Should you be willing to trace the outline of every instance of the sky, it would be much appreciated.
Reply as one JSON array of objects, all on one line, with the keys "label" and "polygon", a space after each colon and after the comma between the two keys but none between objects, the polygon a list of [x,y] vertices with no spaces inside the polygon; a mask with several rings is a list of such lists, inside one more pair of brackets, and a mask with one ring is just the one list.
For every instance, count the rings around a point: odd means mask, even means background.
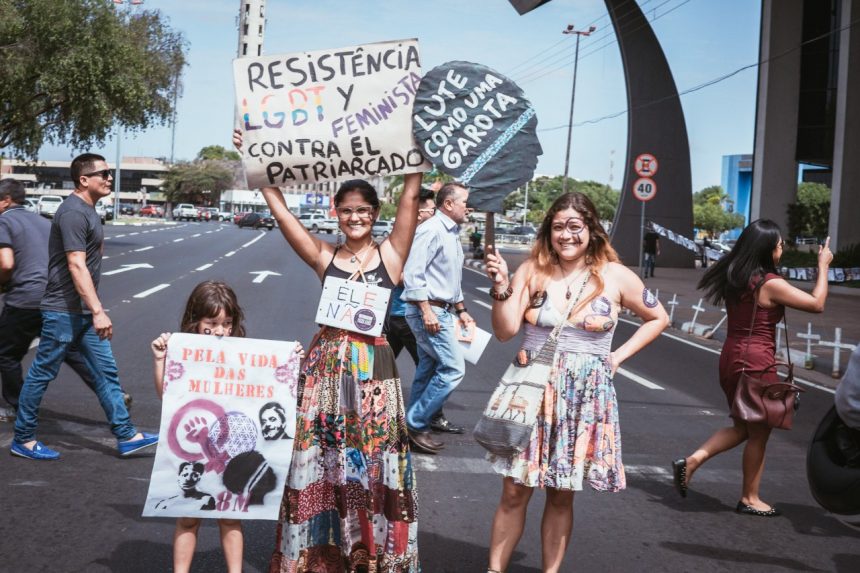
[{"label": "sky", "polygon": [[[626,95],[621,58],[604,3],[599,0],[555,0],[521,17],[507,0],[435,0],[420,3],[406,0],[267,0],[264,54],[271,55],[417,37],[424,71],[451,60],[476,61],[516,80],[536,109],[542,152],[536,174],[553,176],[563,173],[574,56],[574,39],[561,33],[570,23],[582,30],[594,24],[598,30],[581,40],[569,174],[575,178],[609,183],[616,189],[622,186],[627,139],[627,114],[595,122],[599,118],[626,110]],[[191,161],[202,147],[215,144],[229,146],[233,120],[234,98],[231,60],[237,56],[239,0],[144,0],[143,8],[161,11],[188,42],[188,66],[184,73],[184,93],[178,104],[175,159]],[[638,0],[660,41],[680,92],[757,62],[761,2],[747,0]],[[681,97],[691,150],[692,192],[721,182],[721,156],[752,152],[757,69],[753,67],[721,82]],[[167,125],[124,136],[121,143],[122,156],[170,157],[171,131]],[[78,150],[47,145],[40,153],[40,159],[71,159]],[[99,151],[113,162],[116,157],[116,140],[109,140]]]}]

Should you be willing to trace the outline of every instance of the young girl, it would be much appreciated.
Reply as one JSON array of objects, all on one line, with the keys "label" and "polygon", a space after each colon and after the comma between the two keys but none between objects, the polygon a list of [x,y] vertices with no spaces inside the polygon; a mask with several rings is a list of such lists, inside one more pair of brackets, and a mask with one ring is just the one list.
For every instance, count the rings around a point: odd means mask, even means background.
[{"label": "young girl", "polygon": [[[180,332],[208,335],[244,337],[243,314],[233,290],[223,282],[205,281],[196,286],[189,297],[181,322]],[[174,572],[184,573],[189,571],[195,550],[198,532],[201,522],[201,518],[178,518],[174,538]],[[243,557],[243,534],[240,520],[230,519],[218,519],[222,547],[229,573],[241,573]],[[155,387],[160,398],[163,394],[163,382],[166,352],[170,333],[163,333],[150,344],[154,355]],[[303,359],[303,350],[299,344],[296,350]]]}]

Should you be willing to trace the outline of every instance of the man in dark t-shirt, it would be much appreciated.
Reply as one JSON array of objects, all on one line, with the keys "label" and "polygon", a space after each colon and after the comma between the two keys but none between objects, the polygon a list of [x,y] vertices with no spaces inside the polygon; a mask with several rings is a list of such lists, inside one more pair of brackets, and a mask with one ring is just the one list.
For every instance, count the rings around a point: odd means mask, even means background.
[{"label": "man in dark t-shirt", "polygon": [[[48,243],[51,223],[46,219],[23,208],[26,194],[23,184],[11,179],[0,180],[0,284],[5,288],[5,299],[0,319],[0,375],[3,399],[11,406],[11,410],[3,407],[0,416],[10,420],[14,419],[23,380],[21,361],[28,351],[32,342],[40,335],[42,323],[40,305],[47,281],[48,255]],[[66,355],[65,361],[94,392],[95,378],[78,351],[72,347]],[[124,394],[127,406],[130,402],[130,396]]]},{"label": "man in dark t-shirt", "polygon": [[652,230],[649,230],[644,236],[643,243],[644,263],[643,274],[643,278],[654,277],[654,271],[656,264],[656,258],[660,253],[659,234]]},{"label": "man in dark t-shirt", "polygon": [[95,375],[95,391],[117,440],[119,453],[124,456],[156,444],[159,437],[155,434],[138,432],[130,420],[119,382],[117,366],[111,350],[112,323],[96,294],[101,272],[101,260],[104,238],[100,218],[93,208],[96,202],[110,193],[113,177],[103,156],[84,153],[73,160],[70,170],[76,189],[60,206],[54,216],[49,239],[48,281],[41,303],[42,327],[39,346],[19,396],[14,439],[10,448],[13,455],[34,460],[55,460],[61,455],[35,439],[39,406],[49,383],[54,380],[70,348],[77,347],[89,368]]}]

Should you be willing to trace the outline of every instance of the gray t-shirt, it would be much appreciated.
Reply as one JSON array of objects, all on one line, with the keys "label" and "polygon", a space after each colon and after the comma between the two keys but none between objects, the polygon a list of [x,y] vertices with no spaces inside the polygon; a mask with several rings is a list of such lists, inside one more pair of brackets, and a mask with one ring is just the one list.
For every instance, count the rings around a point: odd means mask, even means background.
[{"label": "gray t-shirt", "polygon": [[0,214],[0,248],[11,248],[14,256],[14,266],[10,282],[7,285],[5,305],[21,309],[38,309],[46,286],[48,261],[48,241],[51,224],[44,218],[21,207],[15,206]]},{"label": "gray t-shirt", "polygon": [[849,427],[860,430],[860,345],[853,352],[849,359],[848,366],[835,394],[835,404],[838,415]]},{"label": "gray t-shirt", "polygon": [[48,282],[41,304],[41,310],[65,312],[79,314],[89,314],[90,310],[84,305],[75,287],[68,266],[66,252],[86,252],[86,265],[97,290],[101,272],[102,251],[104,235],[100,219],[94,208],[73,193],[65,199],[55,213],[51,227],[49,245]]}]

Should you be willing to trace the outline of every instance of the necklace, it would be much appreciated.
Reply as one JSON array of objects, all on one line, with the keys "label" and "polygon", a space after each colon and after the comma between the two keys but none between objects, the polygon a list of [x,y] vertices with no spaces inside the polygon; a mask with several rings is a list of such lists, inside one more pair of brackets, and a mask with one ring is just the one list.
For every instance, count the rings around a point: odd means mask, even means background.
[{"label": "necklace", "polygon": [[565,276],[563,267],[559,261],[559,266],[562,273],[562,277],[566,284],[565,299],[568,300],[571,298],[572,294],[570,289],[571,285],[575,282],[586,273],[589,272],[589,268],[587,267],[582,271],[581,271],[574,277],[569,280],[565,280]]},{"label": "necklace", "polygon": [[345,250],[353,255],[350,259],[350,262],[353,263],[358,262],[356,261],[362,262],[361,255],[373,245],[376,244],[371,239],[371,242],[357,252],[354,251],[345,244],[342,246]]}]

